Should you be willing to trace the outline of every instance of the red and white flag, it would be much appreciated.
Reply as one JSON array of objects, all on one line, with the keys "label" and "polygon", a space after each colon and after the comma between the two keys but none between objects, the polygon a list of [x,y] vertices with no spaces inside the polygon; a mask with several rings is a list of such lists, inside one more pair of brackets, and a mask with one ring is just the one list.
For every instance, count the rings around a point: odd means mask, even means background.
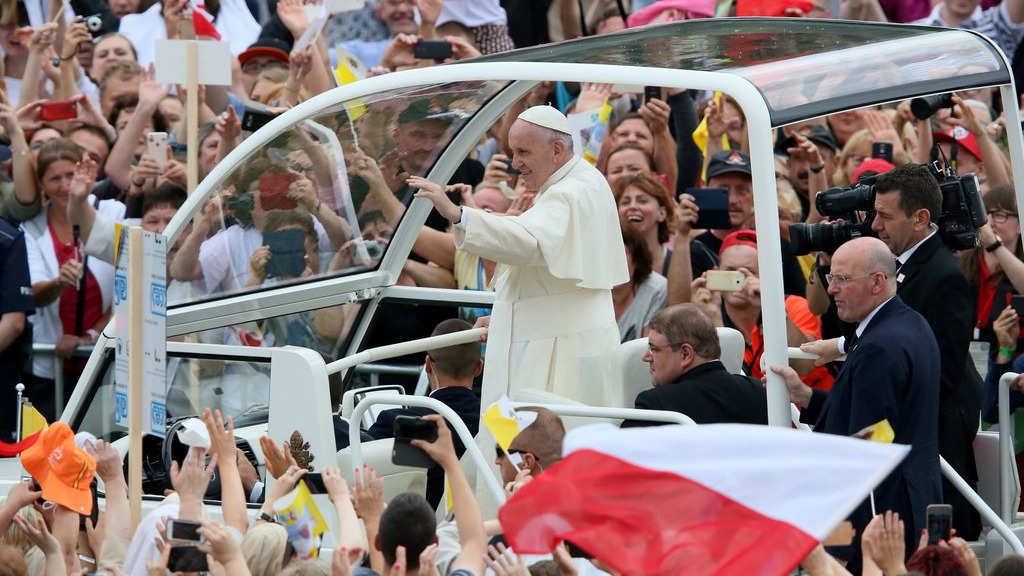
[{"label": "red and white flag", "polygon": [[498,511],[506,538],[517,553],[547,553],[566,539],[625,575],[730,574],[758,575],[789,574],[819,541],[823,541],[910,452],[907,446],[881,444],[832,435],[807,433],[786,428],[743,425],[666,426],[624,429],[604,424],[575,429],[564,438],[564,459],[525,486]]}]

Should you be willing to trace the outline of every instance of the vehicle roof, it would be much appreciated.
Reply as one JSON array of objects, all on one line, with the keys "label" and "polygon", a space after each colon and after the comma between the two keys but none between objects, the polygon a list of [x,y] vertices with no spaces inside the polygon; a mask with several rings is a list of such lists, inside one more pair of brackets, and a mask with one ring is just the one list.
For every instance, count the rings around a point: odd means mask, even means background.
[{"label": "vehicle roof", "polygon": [[[252,154],[301,125],[333,126],[340,137],[361,113],[405,107],[414,102],[426,102],[423,115],[436,114],[438,97],[452,91],[477,98],[455,121],[424,174],[434,181],[445,183],[478,140],[508,107],[542,80],[583,81],[720,90],[736,97],[750,121],[750,128],[757,131],[823,115],[916,96],[968,88],[1009,84],[1012,76],[1000,51],[984,36],[965,30],[833,20],[726,18],[677,22],[508,52],[466,62],[384,75],[339,87],[294,107],[248,138],[212,171],[173,219],[166,232],[172,243],[208,199]],[[379,290],[393,285],[430,210],[427,204],[405,200],[406,210],[383,259],[374,269],[358,270],[280,287],[224,295],[202,302],[184,302],[170,308],[167,333],[178,334],[378,296]],[[472,296],[486,302],[488,294]],[[751,155],[764,148],[758,143]]]}]

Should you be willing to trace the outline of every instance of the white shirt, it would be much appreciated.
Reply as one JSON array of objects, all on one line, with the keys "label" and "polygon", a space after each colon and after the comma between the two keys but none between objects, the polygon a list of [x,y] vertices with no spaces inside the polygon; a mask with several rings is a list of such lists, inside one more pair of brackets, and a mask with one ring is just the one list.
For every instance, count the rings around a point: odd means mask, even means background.
[{"label": "white shirt", "polygon": [[507,25],[507,15],[505,9],[501,7],[499,0],[446,0],[435,25],[440,26],[451,21],[457,22],[469,28],[473,28],[485,25]]},{"label": "white shirt", "polygon": [[904,265],[910,258],[915,251],[925,242],[938,232],[933,228],[931,233],[929,234],[923,239],[910,248],[905,251],[896,257],[899,262],[900,266]]}]

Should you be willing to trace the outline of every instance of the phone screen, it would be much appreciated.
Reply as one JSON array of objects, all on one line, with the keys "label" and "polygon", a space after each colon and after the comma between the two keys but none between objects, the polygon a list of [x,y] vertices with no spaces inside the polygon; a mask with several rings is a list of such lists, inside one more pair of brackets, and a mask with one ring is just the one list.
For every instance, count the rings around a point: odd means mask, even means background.
[{"label": "phone screen", "polygon": [[872,145],[872,158],[879,158],[891,163],[893,162],[893,145],[889,142],[874,142]]},{"label": "phone screen", "polygon": [[423,59],[444,60],[453,56],[452,45],[445,41],[441,40],[421,40],[414,45],[413,54],[414,58]]},{"label": "phone screen", "polygon": [[728,190],[724,188],[689,188],[686,192],[694,196],[698,209],[698,219],[693,228],[698,229],[714,229],[727,230],[732,228],[729,218],[728,207]]},{"label": "phone screen", "polygon": [[293,228],[263,233],[263,245],[268,246],[272,255],[266,265],[265,272],[267,277],[299,277],[306,268],[305,234],[303,230]]},{"label": "phone screen", "polygon": [[1015,295],[1011,297],[1011,301],[1010,303],[1012,307],[1017,313],[1019,317],[1024,317],[1024,295]]},{"label": "phone screen", "polygon": [[168,539],[174,541],[199,542],[201,538],[198,532],[200,525],[198,522],[172,519],[168,521]]},{"label": "phone screen", "polygon": [[326,494],[327,490],[321,473],[307,473],[302,476],[302,481],[305,483],[311,494]]},{"label": "phone screen", "polygon": [[263,210],[290,210],[297,207],[297,203],[287,197],[290,186],[298,177],[296,173],[286,172],[268,172],[259,176],[259,188],[260,204]]},{"label": "phone screen", "polygon": [[195,572],[208,570],[207,558],[206,554],[202,553],[196,546],[172,546],[169,555],[167,568],[173,572]]},{"label": "phone screen", "polygon": [[942,504],[940,505],[929,505],[927,508],[927,519],[928,545],[935,545],[941,540],[948,541],[951,535],[951,525],[952,507],[949,505]]}]

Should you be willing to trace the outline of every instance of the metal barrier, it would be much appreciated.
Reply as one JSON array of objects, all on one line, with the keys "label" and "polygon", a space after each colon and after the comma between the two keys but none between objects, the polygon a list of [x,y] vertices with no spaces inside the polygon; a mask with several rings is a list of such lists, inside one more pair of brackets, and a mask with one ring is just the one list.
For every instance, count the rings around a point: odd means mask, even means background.
[{"label": "metal barrier", "polygon": [[[64,405],[63,399],[65,386],[63,374],[63,366],[64,360],[60,357],[56,355],[56,344],[51,344],[33,343],[32,348],[33,356],[40,355],[44,355],[53,356],[54,364],[54,390],[56,414],[59,415],[63,413]],[[73,357],[89,357],[93,351],[93,345],[76,347],[72,353]]]},{"label": "metal barrier", "polygon": [[1008,372],[1000,378],[998,390],[999,444],[999,469],[1000,481],[999,485],[1000,503],[1000,516],[1005,523],[1012,523],[1014,515],[1011,504],[1011,495],[1014,491],[1013,480],[1013,473],[1011,466],[1015,466],[1015,460],[1011,456],[1013,452],[1011,435],[1013,428],[1009,406],[1009,385],[1019,374]]},{"label": "metal barrier", "polygon": [[529,402],[513,402],[513,406],[517,408],[526,407],[534,407],[545,408],[560,416],[602,418],[629,420],[638,420],[685,425],[696,425],[695,421],[685,414],[670,411],[605,407],[599,407],[584,405],[560,405]]},{"label": "metal barrier", "polygon": [[432,349],[440,348],[477,341],[488,332],[486,328],[477,328],[436,336],[430,337],[389,345],[369,349],[327,364],[327,370],[328,374],[338,373],[361,364],[387,359],[414,353],[425,352]]}]

